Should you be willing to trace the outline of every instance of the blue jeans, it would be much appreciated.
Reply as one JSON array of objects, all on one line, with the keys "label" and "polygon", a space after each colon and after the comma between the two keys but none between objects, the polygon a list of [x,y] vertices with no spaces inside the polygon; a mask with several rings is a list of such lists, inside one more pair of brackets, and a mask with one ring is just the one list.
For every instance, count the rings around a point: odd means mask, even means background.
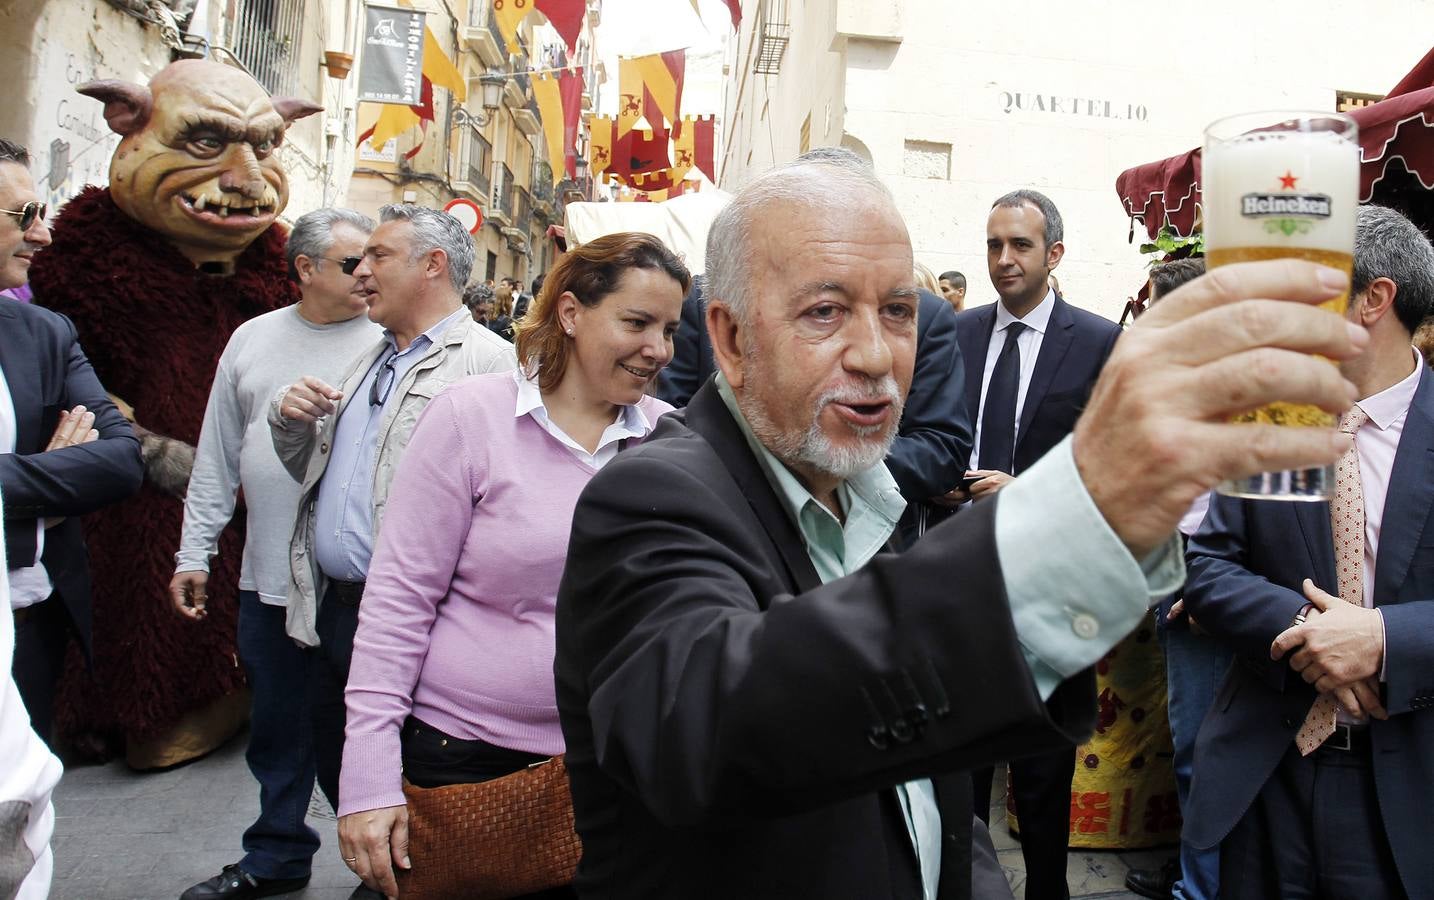
[{"label": "blue jeans", "polygon": [[306,683],[308,668],[306,655],[285,633],[285,607],[264,604],[254,591],[240,591],[240,611],[237,636],[239,653],[252,692],[251,727],[245,761],[260,785],[260,814],[243,836],[244,857],[240,862],[241,869],[257,877],[272,879],[302,878],[310,874],[312,857],[321,845],[318,833],[304,823],[316,775],[311,734],[303,725],[309,719]]},{"label": "blue jeans", "polygon": [[[1194,750],[1197,733],[1231,664],[1232,650],[1224,643],[1207,635],[1194,634],[1184,627],[1158,629],[1165,650],[1168,692],[1168,713],[1174,750],[1173,763],[1181,812],[1187,808],[1192,773]],[[1182,841],[1180,847],[1181,879],[1174,885],[1173,896],[1178,900],[1214,900],[1218,894],[1220,857],[1218,847],[1201,851]]]}]

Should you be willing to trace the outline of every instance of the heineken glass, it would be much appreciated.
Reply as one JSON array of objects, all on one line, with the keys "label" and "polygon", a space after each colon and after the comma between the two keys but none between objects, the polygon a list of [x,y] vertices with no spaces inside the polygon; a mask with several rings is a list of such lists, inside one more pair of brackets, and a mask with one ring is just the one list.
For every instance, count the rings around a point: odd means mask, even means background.
[{"label": "heineken glass", "polygon": [[[1239,262],[1285,258],[1304,259],[1351,273],[1360,165],[1356,123],[1347,116],[1329,113],[1257,113],[1221,119],[1206,128],[1203,155],[1203,218],[1208,268]],[[1247,498],[1322,500],[1333,495],[1333,466],[1265,473],[1220,484],[1220,493]],[[1237,417],[1237,421],[1270,423],[1286,427],[1333,426],[1336,418],[1313,405],[1274,403]],[[1348,301],[1347,292],[1321,305],[1343,316]]]}]

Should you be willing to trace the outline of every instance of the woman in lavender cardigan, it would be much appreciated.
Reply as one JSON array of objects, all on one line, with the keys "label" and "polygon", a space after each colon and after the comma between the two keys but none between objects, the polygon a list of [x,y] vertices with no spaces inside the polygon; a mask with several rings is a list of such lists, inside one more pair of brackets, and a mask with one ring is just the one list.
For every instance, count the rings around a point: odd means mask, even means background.
[{"label": "woman in lavender cardigan", "polygon": [[607,235],[569,251],[553,269],[517,333],[516,349],[523,366],[515,373],[480,375],[457,383],[434,398],[421,417],[396,476],[363,597],[347,691],[347,729],[340,783],[339,838],[343,857],[368,887],[396,897],[393,865],[407,868],[407,816],[401,778],[423,787],[489,780],[564,751],[553,687],[554,610],[575,504],[585,483],[624,446],[642,440],[670,406],[644,393],[669,361],[689,275],[677,257],[650,234]]}]

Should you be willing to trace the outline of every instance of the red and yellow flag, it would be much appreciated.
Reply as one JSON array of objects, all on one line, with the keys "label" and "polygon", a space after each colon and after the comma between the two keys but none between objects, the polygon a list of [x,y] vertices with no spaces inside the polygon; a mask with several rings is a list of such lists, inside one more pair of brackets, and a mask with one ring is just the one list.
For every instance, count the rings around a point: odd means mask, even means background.
[{"label": "red and yellow flag", "polygon": [[624,138],[645,114],[645,93],[642,73],[638,65],[638,58],[619,58],[619,107],[617,121],[616,138]]},{"label": "red and yellow flag", "polygon": [[699,169],[715,184],[714,148],[715,140],[715,119],[712,115],[684,118],[674,142],[675,165]]},{"label": "red and yellow flag", "polygon": [[676,125],[681,119],[681,99],[685,76],[685,48],[657,54],[637,57],[633,61],[639,73],[649,101],[644,103],[651,123],[651,105],[655,105],[668,122]]},{"label": "red and yellow flag", "polygon": [[604,172],[611,168],[616,125],[611,117],[594,115],[589,117],[589,166],[592,177],[596,179]]}]

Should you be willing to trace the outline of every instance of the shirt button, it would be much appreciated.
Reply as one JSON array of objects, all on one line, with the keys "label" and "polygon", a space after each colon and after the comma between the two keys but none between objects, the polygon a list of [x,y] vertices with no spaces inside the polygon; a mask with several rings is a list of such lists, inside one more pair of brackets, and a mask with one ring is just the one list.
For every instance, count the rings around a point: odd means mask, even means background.
[{"label": "shirt button", "polygon": [[1072,621],[1072,629],[1077,636],[1084,639],[1094,639],[1099,633],[1100,628],[1098,621],[1092,616],[1084,612],[1075,616]]}]

